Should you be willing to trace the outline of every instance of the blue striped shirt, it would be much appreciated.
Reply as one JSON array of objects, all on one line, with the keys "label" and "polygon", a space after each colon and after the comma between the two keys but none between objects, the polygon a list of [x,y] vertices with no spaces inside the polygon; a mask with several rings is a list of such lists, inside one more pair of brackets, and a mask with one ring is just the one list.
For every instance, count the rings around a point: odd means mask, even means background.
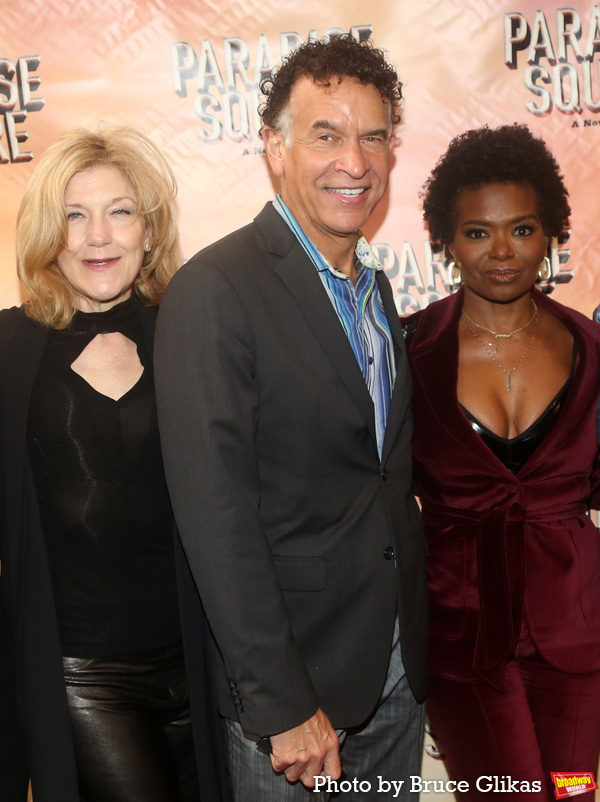
[{"label": "blue striped shirt", "polygon": [[319,273],[320,278],[348,338],[373,401],[374,407],[378,450],[381,457],[390,400],[396,374],[393,341],[376,280],[376,272],[383,269],[370,245],[362,235],[358,239],[354,256],[357,277],[355,283],[345,274],[335,269],[308,238],[281,197],[277,195],[273,205],[292,230]]}]

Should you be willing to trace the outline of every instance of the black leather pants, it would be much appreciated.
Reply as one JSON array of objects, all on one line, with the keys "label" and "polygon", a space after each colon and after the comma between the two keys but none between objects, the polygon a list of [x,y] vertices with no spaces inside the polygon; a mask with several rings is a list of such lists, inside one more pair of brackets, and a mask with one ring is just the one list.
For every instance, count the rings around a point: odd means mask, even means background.
[{"label": "black leather pants", "polygon": [[73,734],[82,802],[198,802],[199,795],[186,682],[181,645],[177,645],[119,658],[62,658]]}]

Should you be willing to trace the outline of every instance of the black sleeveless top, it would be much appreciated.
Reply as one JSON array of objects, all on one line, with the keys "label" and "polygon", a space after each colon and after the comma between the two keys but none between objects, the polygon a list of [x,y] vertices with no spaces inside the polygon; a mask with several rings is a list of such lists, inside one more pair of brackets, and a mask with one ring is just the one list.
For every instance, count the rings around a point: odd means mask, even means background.
[{"label": "black sleeveless top", "polygon": [[[28,444],[52,579],[63,655],[80,657],[117,656],[155,648],[180,638],[173,549],[173,519],[164,476],[158,431],[151,359],[146,347],[138,302],[130,299],[103,313],[77,313],[66,330],[52,330],[32,393],[28,422]],[[119,332],[135,342],[144,371],[138,382],[118,400],[102,395],[71,369],[71,364],[98,333]]]}]

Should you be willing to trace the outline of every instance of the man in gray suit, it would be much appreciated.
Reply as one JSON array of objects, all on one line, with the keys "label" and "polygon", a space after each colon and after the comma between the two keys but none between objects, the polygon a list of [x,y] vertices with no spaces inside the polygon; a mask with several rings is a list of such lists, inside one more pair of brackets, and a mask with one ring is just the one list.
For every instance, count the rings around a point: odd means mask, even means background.
[{"label": "man in gray suit", "polygon": [[176,275],[166,293],[159,316],[155,369],[166,472],[179,531],[214,639],[211,663],[228,751],[228,767],[236,801],[275,802],[308,798],[307,789],[319,789],[326,800],[337,789],[345,800],[409,798],[410,774],[418,774],[421,754],[426,642],[425,546],[418,509],[411,492],[410,381],[401,331],[389,283],[361,230],[386,190],[401,96],[399,79],[380,51],[349,36],[335,36],[326,41],[308,42],[292,53],[267,84],[262,133],[270,165],[282,192],[247,226],[200,252]]}]

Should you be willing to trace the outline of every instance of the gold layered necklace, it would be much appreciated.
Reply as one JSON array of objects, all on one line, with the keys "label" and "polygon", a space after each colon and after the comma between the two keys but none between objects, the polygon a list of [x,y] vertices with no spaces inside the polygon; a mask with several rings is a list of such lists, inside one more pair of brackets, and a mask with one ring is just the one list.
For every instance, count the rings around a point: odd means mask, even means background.
[{"label": "gold layered necklace", "polygon": [[510,339],[515,334],[522,331],[531,325],[537,317],[537,307],[532,299],[530,298],[533,309],[532,315],[528,322],[522,326],[508,333],[500,333],[486,327],[475,322],[463,309],[462,314],[466,321],[476,328],[487,332],[493,335],[495,339]]},{"label": "gold layered necklace", "polygon": [[[511,392],[511,387],[512,375],[523,361],[531,349],[536,334],[538,319],[538,309],[532,298],[531,300],[533,311],[532,316],[526,324],[508,333],[500,333],[479,324],[472,320],[467,313],[463,310],[462,315],[472,336],[481,344],[488,357],[505,373],[507,380],[507,392]],[[498,353],[500,343],[509,342],[514,335],[527,329],[530,326],[532,326],[529,340],[523,352],[518,360],[510,370],[506,370],[494,355]],[[490,342],[485,340],[479,335],[478,330],[487,332],[493,336],[494,340]]]}]

